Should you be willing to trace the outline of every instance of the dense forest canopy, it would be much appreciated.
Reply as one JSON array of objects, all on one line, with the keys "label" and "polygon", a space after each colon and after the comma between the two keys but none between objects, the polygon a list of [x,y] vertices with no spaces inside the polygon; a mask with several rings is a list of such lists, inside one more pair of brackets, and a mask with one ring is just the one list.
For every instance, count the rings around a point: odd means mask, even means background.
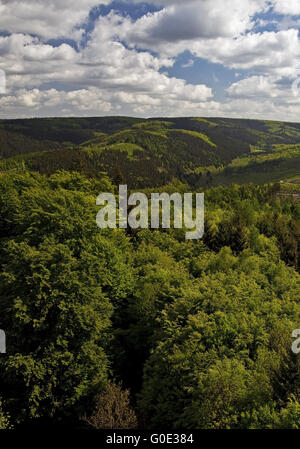
[{"label": "dense forest canopy", "polygon": [[[7,354],[0,356],[0,428],[44,422],[107,426],[104,410],[121,409],[117,423],[121,427],[208,429],[233,428],[300,428],[300,359],[291,350],[292,332],[300,326],[300,204],[297,200],[300,172],[300,124],[224,119],[164,119],[96,118],[91,119],[57,119],[1,121],[0,128],[0,196],[0,326],[7,334]],[[205,191],[205,234],[202,240],[186,241],[183,230],[143,230],[99,229],[96,225],[96,197],[102,192],[116,193],[120,182],[128,184],[130,190],[169,192]]]}]

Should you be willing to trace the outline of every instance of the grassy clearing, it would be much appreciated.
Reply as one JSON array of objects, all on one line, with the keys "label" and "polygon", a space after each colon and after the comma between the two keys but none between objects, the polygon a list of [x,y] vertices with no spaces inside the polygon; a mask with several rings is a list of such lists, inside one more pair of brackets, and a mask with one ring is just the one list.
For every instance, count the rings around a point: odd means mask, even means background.
[{"label": "grassy clearing", "polygon": [[216,148],[217,147],[216,144],[211,141],[209,137],[202,133],[194,131],[187,130],[181,129],[171,129],[173,130],[169,130],[169,132],[177,132],[195,137],[200,139],[211,146]]},{"label": "grassy clearing", "polygon": [[117,144],[106,145],[108,146],[83,148],[82,151],[84,151],[89,154],[90,157],[93,157],[94,155],[98,155],[104,152],[105,151],[118,151],[127,153],[128,156],[131,160],[134,156],[134,152],[136,151],[143,152],[144,150],[143,148],[135,144],[129,143],[115,143]]},{"label": "grassy clearing", "polygon": [[215,127],[219,125],[215,123],[204,118],[193,118],[190,120],[195,121],[196,121],[204,123],[209,125],[210,126]]},{"label": "grassy clearing", "polygon": [[138,123],[132,126],[132,128],[141,129],[145,129],[149,130],[161,129],[172,126],[174,124],[171,122],[166,121],[162,121],[156,120],[158,121],[152,120],[154,121],[149,121]]},{"label": "grassy clearing", "polygon": [[286,193],[300,193],[300,184],[282,183],[280,185],[280,191]]},{"label": "grassy clearing", "polygon": [[[261,164],[255,164],[242,167],[226,168],[214,174],[211,169],[212,177],[210,182],[212,186],[224,185],[224,186],[232,184],[230,183],[243,184],[252,183],[260,185],[268,183],[279,182],[282,180],[294,177],[300,177],[300,155],[298,158],[273,161],[267,161]],[[200,179],[200,185],[204,185],[206,182],[206,177],[202,176]]]}]

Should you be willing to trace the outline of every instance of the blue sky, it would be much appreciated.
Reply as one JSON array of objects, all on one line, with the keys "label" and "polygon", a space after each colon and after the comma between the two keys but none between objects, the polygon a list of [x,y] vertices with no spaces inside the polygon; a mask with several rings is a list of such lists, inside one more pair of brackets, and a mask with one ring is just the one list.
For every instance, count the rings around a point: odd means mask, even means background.
[{"label": "blue sky", "polygon": [[153,116],[221,116],[288,120],[299,121],[300,95],[298,91],[300,75],[300,2],[296,0],[188,0],[150,0],[146,3],[138,0],[111,2],[107,0],[38,0],[0,0],[0,68],[6,77],[6,88],[0,86],[0,116],[5,118],[47,116],[76,116],[127,115],[148,117]]}]

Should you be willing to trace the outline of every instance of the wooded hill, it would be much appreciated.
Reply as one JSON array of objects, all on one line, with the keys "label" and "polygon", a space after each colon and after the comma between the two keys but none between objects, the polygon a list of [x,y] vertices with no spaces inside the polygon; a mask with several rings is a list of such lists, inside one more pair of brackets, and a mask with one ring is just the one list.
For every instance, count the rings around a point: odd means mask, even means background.
[{"label": "wooded hill", "polygon": [[[0,328],[6,331],[7,354],[0,358],[0,429],[53,427],[80,428],[87,424],[95,428],[190,429],[300,429],[300,359],[292,349],[292,334],[300,325],[300,203],[294,200],[300,195],[300,125],[275,122],[199,118],[147,120],[114,117],[110,118],[20,120],[0,122],[1,161],[0,176]],[[120,182],[127,182],[130,191],[137,187],[148,195],[152,192],[188,192],[205,187],[205,232],[202,240],[185,241],[185,229],[101,229],[96,226],[96,198],[102,191],[117,194]]]},{"label": "wooded hill", "polygon": [[47,174],[51,174],[61,169],[78,171],[88,176],[99,177],[99,173],[106,172],[116,183],[125,182],[132,188],[142,188],[165,185],[175,178],[194,187],[208,187],[233,183],[242,184],[249,182],[260,184],[271,182],[298,175],[300,171],[300,124],[268,121],[213,118],[208,119],[202,118],[142,119],[123,117],[104,117],[102,118],[55,118],[0,121],[0,171],[10,170],[23,165],[32,170]]}]

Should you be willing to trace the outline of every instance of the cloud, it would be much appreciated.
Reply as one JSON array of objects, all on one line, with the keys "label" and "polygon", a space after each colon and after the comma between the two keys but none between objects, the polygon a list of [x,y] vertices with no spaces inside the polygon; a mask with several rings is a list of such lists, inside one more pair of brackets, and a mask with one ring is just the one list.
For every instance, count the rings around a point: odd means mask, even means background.
[{"label": "cloud", "polygon": [[28,0],[24,1],[20,0],[0,0],[0,30],[6,31],[10,33],[15,33],[34,34],[46,39],[61,37],[69,37],[78,38],[81,33],[76,27],[80,26],[87,18],[91,8],[97,5],[110,3],[110,0],[46,0]]},{"label": "cloud", "polygon": [[300,95],[296,95],[292,88],[292,80],[277,76],[253,76],[244,79],[232,84],[226,91],[227,101],[220,107],[225,115],[235,117],[265,119],[274,119],[286,121],[297,121],[300,113]]},{"label": "cloud", "polygon": [[300,15],[300,5],[299,0],[272,0],[273,6],[274,6],[274,10],[278,13],[286,15]]},{"label": "cloud", "polygon": [[[95,21],[93,29],[86,35],[87,42],[81,46],[83,27],[93,6],[112,3],[108,0],[50,0],[46,2],[42,0],[0,0],[0,29],[9,33],[0,37],[0,70],[5,70],[7,77],[7,93],[0,96],[0,108],[2,117],[57,115],[93,115],[118,114],[155,116],[198,115],[257,116],[261,114],[277,116],[287,111],[287,116],[296,118],[299,113],[299,99],[292,96],[290,85],[299,72],[300,45],[295,14],[300,14],[299,1],[267,0],[147,0],[162,8],[156,12],[147,14],[135,21],[113,11]],[[244,79],[237,82],[232,74],[232,84],[226,91],[226,99],[221,103],[214,99],[212,89],[204,84],[194,84],[167,74],[180,54],[187,50],[194,56],[181,67],[192,67],[196,58],[220,64],[230,69],[242,71]],[[276,12],[285,15],[278,23],[277,31],[257,31],[258,24],[263,27],[270,23],[269,17],[263,19],[256,14],[269,10],[272,3]],[[64,43],[62,37],[73,39],[78,43],[75,51],[67,38]],[[48,42],[51,38],[58,39],[55,45]]]},{"label": "cloud", "polygon": [[244,79],[232,84],[226,91],[227,96],[231,98],[248,99],[255,99],[273,98],[286,97],[287,94],[291,95],[291,83],[289,87],[290,92],[287,92],[286,86],[279,85],[280,78],[272,76],[253,76],[248,78]]},{"label": "cloud", "polygon": [[94,89],[88,89],[66,92],[53,89],[42,91],[38,89],[26,90],[28,89],[18,89],[14,94],[0,97],[0,108],[6,110],[5,114],[1,111],[0,116],[4,117],[13,116],[17,113],[19,117],[46,115],[56,115],[58,110],[61,115],[84,115],[93,110],[103,114],[110,112],[111,108],[111,104],[105,99],[103,94],[100,90]]},{"label": "cloud", "polygon": [[189,68],[193,66],[194,65],[194,61],[195,60],[191,59],[185,63],[184,63],[180,66],[183,68]]},{"label": "cloud", "polygon": [[[211,89],[203,85],[190,85],[183,80],[168,76],[160,71],[161,69],[172,66],[174,61],[164,57],[156,57],[146,51],[139,51],[127,48],[114,37],[116,32],[115,25],[121,20],[117,15],[111,14],[108,16],[99,18],[97,23],[86,48],[82,51],[82,61],[87,63],[88,70],[89,82],[110,88],[126,89],[128,92],[145,93],[165,98],[177,96],[178,100],[203,101],[213,96]],[[89,66],[92,64],[93,66],[92,71]],[[106,57],[109,50],[109,58]]]},{"label": "cloud", "polygon": [[134,23],[125,22],[124,31],[124,36],[129,43],[154,49],[161,51],[164,45],[170,43],[176,43],[182,41],[190,41],[196,39],[214,39],[220,37],[235,37],[248,30],[253,28],[254,24],[252,20],[253,15],[265,8],[267,0],[230,0],[230,8],[226,1],[222,0],[203,0],[201,1],[175,2],[167,2],[171,4],[160,11],[154,13],[145,15]]},{"label": "cloud", "polygon": [[178,115],[178,109],[184,113],[189,113],[192,111],[195,115],[208,110],[217,111],[219,106],[217,102],[202,101],[198,100],[194,102],[187,99],[185,94],[181,96],[181,94],[164,98],[164,96],[155,96],[145,93],[131,93],[125,90],[109,91],[106,89],[91,87],[90,88],[71,91],[60,91],[56,89],[42,90],[36,89],[19,89],[10,95],[0,96],[0,117],[5,118],[37,116],[81,116],[114,114],[135,115],[146,116],[144,115],[158,116],[162,115],[174,116]]},{"label": "cloud", "polygon": [[[0,97],[0,106],[5,112],[6,116],[18,115],[23,116],[27,107],[29,114],[41,115],[70,114],[81,115],[86,112],[91,114],[102,115],[109,111],[113,113],[122,112],[128,114],[156,113],[159,115],[163,112],[171,114],[181,110],[196,109],[197,105],[204,103],[213,97],[211,88],[201,84],[192,85],[183,80],[163,74],[163,69],[173,66],[174,60],[163,57],[157,57],[148,52],[128,48],[118,40],[115,32],[121,18],[112,12],[109,16],[99,18],[89,37],[87,45],[78,51],[64,43],[56,47],[42,42],[39,38],[23,34],[15,34],[0,38],[0,67],[7,72],[8,95]],[[58,84],[62,85],[59,89],[50,87]]]},{"label": "cloud", "polygon": [[[7,78],[7,86],[9,90],[16,87],[38,87],[43,83],[56,81],[69,80],[77,74],[72,72],[80,58],[79,54],[69,45],[63,43],[56,47],[49,45],[43,44],[38,38],[27,35],[19,34],[15,34],[5,37],[0,37],[0,68],[6,72]],[[81,69],[79,66],[77,72]]]},{"label": "cloud", "polygon": [[195,55],[202,58],[208,59],[213,62],[222,64],[232,69],[238,69],[249,70],[269,74],[279,74],[287,76],[292,75],[298,66],[300,54],[300,44],[297,30],[292,29],[278,32],[251,33],[241,36],[236,39],[216,39],[212,41],[207,40],[193,43],[190,47],[190,51]]}]

